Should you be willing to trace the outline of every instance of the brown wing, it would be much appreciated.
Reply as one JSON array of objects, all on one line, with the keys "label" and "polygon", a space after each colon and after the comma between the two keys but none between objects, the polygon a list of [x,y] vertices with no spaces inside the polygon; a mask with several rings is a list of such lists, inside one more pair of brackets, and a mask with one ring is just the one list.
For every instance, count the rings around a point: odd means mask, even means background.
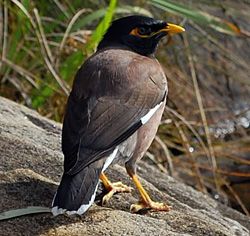
[{"label": "brown wing", "polygon": [[166,79],[157,60],[144,57],[129,51],[114,49],[110,49],[95,54],[89,59],[85,63],[79,71],[75,79],[72,91],[70,95],[64,120],[62,140],[62,147],[65,157],[64,167],[67,174],[74,174],[78,172],[83,168],[93,162],[110,154],[114,149],[118,145],[134,133],[142,124],[141,119],[153,108],[165,98],[167,91]]}]

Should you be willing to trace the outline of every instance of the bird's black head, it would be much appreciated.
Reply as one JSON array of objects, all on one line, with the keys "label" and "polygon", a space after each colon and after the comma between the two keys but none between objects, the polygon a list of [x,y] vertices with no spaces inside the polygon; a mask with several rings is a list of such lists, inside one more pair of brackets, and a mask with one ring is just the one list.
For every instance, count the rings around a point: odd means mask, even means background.
[{"label": "bird's black head", "polygon": [[138,15],[134,15],[132,16],[125,17],[114,21],[109,28],[98,46],[98,50],[106,47],[124,45],[128,47],[132,50],[140,54],[148,56],[154,54],[158,43],[161,38],[169,34],[173,34],[185,31],[182,27],[172,24],[167,23],[163,21],[154,19],[149,17]]}]

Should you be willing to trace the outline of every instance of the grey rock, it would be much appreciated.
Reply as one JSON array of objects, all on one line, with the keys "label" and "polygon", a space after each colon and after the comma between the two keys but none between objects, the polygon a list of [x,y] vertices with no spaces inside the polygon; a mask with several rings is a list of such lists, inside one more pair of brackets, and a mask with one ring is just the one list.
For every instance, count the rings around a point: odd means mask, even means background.
[{"label": "grey rock", "polygon": [[[167,202],[173,209],[169,212],[149,212],[144,215],[132,214],[128,211],[130,205],[138,200],[137,192],[118,194],[104,207],[94,204],[86,214],[80,217],[53,216],[49,214],[28,215],[0,222],[0,235],[84,235],[146,235],[164,235],[205,235],[248,236],[250,227],[250,218],[220,203],[184,184],[166,175],[153,166],[141,161],[138,172],[143,184],[154,200]],[[30,206],[50,206],[54,194],[62,172],[63,155],[60,150],[60,141],[61,125],[41,116],[36,112],[8,100],[0,97],[0,158],[1,162],[0,169],[0,212]],[[129,185],[133,185],[122,166],[116,165],[110,168],[107,174],[115,181],[120,180]]]}]

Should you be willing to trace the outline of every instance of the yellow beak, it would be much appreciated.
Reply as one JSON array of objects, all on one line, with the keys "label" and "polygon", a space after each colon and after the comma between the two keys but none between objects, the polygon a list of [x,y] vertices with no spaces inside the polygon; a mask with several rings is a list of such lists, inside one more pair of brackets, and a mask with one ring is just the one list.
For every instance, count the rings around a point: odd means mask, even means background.
[{"label": "yellow beak", "polygon": [[160,31],[165,31],[169,34],[171,35],[181,33],[185,31],[186,30],[182,27],[174,24],[168,23],[166,27],[167,28],[165,28],[162,30]]}]

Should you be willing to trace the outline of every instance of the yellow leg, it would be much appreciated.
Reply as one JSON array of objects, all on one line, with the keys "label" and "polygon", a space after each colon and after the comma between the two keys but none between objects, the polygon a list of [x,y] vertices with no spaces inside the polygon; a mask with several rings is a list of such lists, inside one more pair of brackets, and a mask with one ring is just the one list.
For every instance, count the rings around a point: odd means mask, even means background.
[{"label": "yellow leg", "polygon": [[168,211],[170,210],[170,206],[166,205],[165,203],[161,203],[152,201],[148,194],[143,187],[140,182],[137,176],[136,175],[132,175],[132,179],[141,196],[141,200],[137,203],[132,205],[131,206],[130,210],[135,213],[141,210],[145,209],[159,211]]},{"label": "yellow leg", "polygon": [[99,177],[103,184],[106,190],[110,191],[112,187],[110,186],[112,185],[110,181],[108,179],[106,175],[102,172],[100,175],[100,177]]},{"label": "yellow leg", "polygon": [[126,192],[131,192],[132,188],[125,185],[121,182],[112,183],[108,180],[107,176],[103,173],[101,173],[99,177],[108,193],[103,197],[102,202],[103,205],[107,203],[115,193]]}]

